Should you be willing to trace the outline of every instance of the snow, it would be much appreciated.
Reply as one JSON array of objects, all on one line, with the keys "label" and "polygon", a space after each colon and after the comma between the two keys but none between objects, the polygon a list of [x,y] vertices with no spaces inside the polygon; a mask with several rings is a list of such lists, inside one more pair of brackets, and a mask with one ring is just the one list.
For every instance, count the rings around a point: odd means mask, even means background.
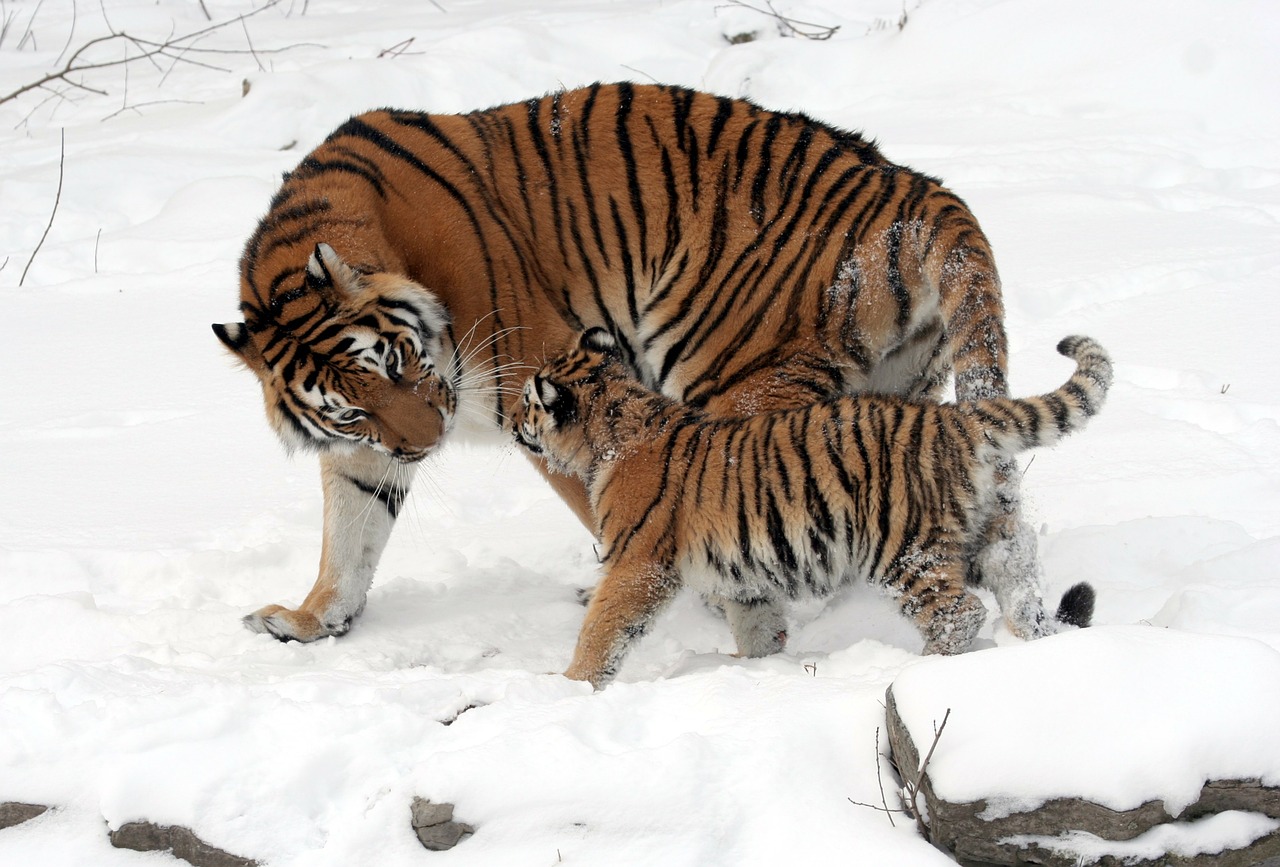
[{"label": "snow", "polygon": [[[1275,719],[1274,652],[1280,649],[1280,409],[1277,393],[1280,259],[1279,11],[1266,0],[1131,1],[778,2],[795,19],[841,26],[829,41],[781,37],[769,17],[709,0],[444,0],[422,3],[287,0],[198,43],[239,53],[185,54],[208,65],[135,62],[86,75],[92,91],[34,92],[0,105],[0,372],[0,798],[57,805],[40,818],[0,833],[0,864],[121,865],[159,859],[111,849],[103,828],[138,819],[187,825],[211,844],[276,865],[377,863],[734,865],[771,863],[948,864],[909,824],[849,802],[894,801],[892,772],[875,750],[885,687],[926,669],[915,630],[866,587],[796,609],[788,652],[762,660],[735,660],[727,627],[695,600],[682,596],[628,658],[616,683],[598,695],[562,678],[582,615],[574,594],[595,576],[591,539],[510,445],[455,443],[423,471],[385,556],[364,614],[345,638],[288,646],[242,629],[238,617],[266,603],[297,603],[316,575],[321,503],[314,459],[286,459],[265,423],[253,377],[230,362],[208,326],[235,318],[237,255],[284,172],[349,114],[381,104],[456,112],[599,80],[661,79],[796,110],[875,137],[890,158],[943,178],[971,205],[994,244],[1005,287],[1015,393],[1038,393],[1063,379],[1053,344],[1070,332],[1093,335],[1115,356],[1117,379],[1106,409],[1081,436],[1034,457],[1022,486],[1039,540],[1050,602],[1080,579],[1098,588],[1097,630],[1023,645],[994,623],[960,666],[1058,669],[1085,658],[1095,679],[1108,648],[1145,689],[1135,697],[1097,680],[1079,685],[1109,705],[1105,722],[1088,701],[1059,708],[1091,748],[1064,752],[1116,802],[1151,796],[1185,801],[1184,779],[1210,769],[1274,769],[1274,737],[1242,737]],[[0,97],[58,67],[59,52],[116,27],[153,39],[209,26],[198,4],[168,0],[6,4],[13,21],[0,45]],[[1102,765],[1110,731],[1148,721],[1152,706],[1167,706],[1165,769],[1120,783]],[[450,853],[425,854],[408,828],[413,796],[451,802],[477,833]],[[988,759],[981,772],[1018,797],[1037,783],[1023,766]],[[1228,816],[1187,842],[1264,832],[1257,821]],[[54,207],[61,130],[67,138],[62,196],[48,238],[18,285]],[[217,21],[255,8],[244,0],[205,0]],[[956,710],[945,734],[959,748],[966,715]],[[1032,749],[1036,732],[1013,731],[1007,748]],[[1253,693],[1229,722],[1213,707]],[[730,47],[724,37],[751,30],[759,38]],[[1212,669],[1197,652],[1224,654]]]}]

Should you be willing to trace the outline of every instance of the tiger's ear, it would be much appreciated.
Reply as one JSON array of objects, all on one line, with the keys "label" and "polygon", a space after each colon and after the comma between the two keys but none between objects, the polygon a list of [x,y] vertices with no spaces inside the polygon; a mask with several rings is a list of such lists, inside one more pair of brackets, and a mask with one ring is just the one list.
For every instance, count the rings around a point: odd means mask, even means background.
[{"label": "tiger's ear", "polygon": [[347,265],[330,245],[322,242],[317,244],[307,263],[305,277],[305,286],[309,289],[323,293],[336,288],[347,291],[353,291],[358,288],[359,272]]},{"label": "tiger's ear", "polygon": [[244,322],[236,322],[224,324],[212,324],[212,329],[220,341],[241,361],[254,370],[260,370],[264,367],[261,355],[256,345],[250,340],[248,328]]},{"label": "tiger's ear", "polygon": [[611,354],[615,353],[617,349],[617,342],[609,331],[601,327],[593,327],[582,333],[579,340],[579,347],[585,350]]}]

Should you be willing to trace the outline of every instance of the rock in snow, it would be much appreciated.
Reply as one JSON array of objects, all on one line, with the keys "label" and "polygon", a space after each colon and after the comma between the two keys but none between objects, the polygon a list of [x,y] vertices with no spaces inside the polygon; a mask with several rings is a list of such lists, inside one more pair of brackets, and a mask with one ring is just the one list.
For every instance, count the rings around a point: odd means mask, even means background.
[{"label": "rock in snow", "polygon": [[415,798],[411,806],[411,824],[419,840],[426,849],[438,851],[450,849],[457,845],[463,837],[474,832],[474,828],[464,823],[452,821],[454,805],[446,803],[434,803],[420,797]]},{"label": "rock in snow", "polygon": [[184,860],[197,867],[255,867],[259,863],[252,859],[233,855],[203,841],[187,828],[176,826],[166,826],[143,821],[126,823],[116,830],[110,832],[110,842],[117,848],[139,851],[170,851],[174,857]]},{"label": "rock in snow", "polygon": [[1280,854],[1280,740],[1274,736],[1274,721],[1280,717],[1280,653],[1255,641],[1133,627],[1090,629],[1023,646],[991,650],[951,659],[929,659],[908,667],[887,692],[887,729],[894,760],[907,788],[917,786],[931,841],[953,852],[962,863],[1074,865],[1082,864],[1253,865]]}]

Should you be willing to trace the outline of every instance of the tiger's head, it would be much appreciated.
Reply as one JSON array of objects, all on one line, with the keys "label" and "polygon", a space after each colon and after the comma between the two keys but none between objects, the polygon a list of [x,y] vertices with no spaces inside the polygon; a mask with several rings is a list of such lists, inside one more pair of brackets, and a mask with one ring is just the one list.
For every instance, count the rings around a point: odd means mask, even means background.
[{"label": "tiger's head", "polygon": [[388,273],[362,273],[346,265],[332,247],[317,244],[296,287],[275,292],[267,311],[245,305],[246,321],[211,326],[222,343],[260,378],[269,421],[287,448],[321,451],[364,444],[407,464],[424,458],[451,427],[456,416],[459,372],[448,337],[449,313],[429,291],[408,278]]},{"label": "tiger's head", "polygon": [[600,394],[611,381],[626,376],[615,339],[604,328],[592,328],[581,334],[576,345],[567,352],[554,358],[527,380],[512,419],[515,441],[532,453],[545,458],[553,471],[584,476],[589,468],[593,446],[599,449],[604,443],[592,441],[593,433],[588,427]]}]

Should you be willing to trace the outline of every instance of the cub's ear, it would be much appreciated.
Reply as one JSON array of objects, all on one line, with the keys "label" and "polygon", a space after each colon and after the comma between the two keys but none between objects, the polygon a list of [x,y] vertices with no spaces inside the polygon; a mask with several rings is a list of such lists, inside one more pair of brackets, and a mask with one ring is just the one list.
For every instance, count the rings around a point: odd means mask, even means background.
[{"label": "cub's ear", "polygon": [[577,419],[577,399],[572,390],[559,387],[545,377],[539,376],[536,379],[536,387],[539,400],[542,406],[550,415],[557,427],[574,423]]},{"label": "cub's ear", "polygon": [[542,377],[538,377],[536,383],[538,396],[540,401],[545,408],[552,409],[560,398],[560,390],[549,380]]},{"label": "cub's ear", "polygon": [[257,370],[263,367],[262,359],[257,347],[250,339],[248,329],[245,323],[241,322],[222,324],[212,324],[212,329],[220,341],[241,361],[253,369]]},{"label": "cub's ear", "polygon": [[609,331],[601,327],[593,327],[582,333],[579,340],[579,345],[581,349],[609,354],[614,353],[617,349],[617,342]]},{"label": "cub's ear", "polygon": [[358,287],[359,273],[345,263],[331,246],[323,242],[317,244],[307,263],[305,278],[305,284],[308,289],[322,291],[336,287],[343,290],[352,291]]}]

